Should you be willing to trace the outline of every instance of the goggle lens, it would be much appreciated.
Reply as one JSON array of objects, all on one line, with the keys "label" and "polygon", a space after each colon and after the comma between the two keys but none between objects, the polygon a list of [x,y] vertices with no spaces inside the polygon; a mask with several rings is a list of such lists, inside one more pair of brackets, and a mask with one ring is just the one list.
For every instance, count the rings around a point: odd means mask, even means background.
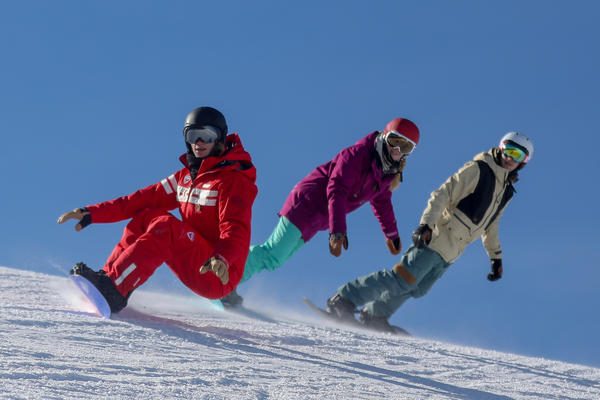
[{"label": "goggle lens", "polygon": [[511,158],[512,159],[516,162],[519,163],[526,161],[527,157],[528,156],[526,152],[519,148],[510,144],[505,144],[502,150],[504,155]]},{"label": "goggle lens", "polygon": [[210,126],[199,128],[191,128],[186,131],[186,142],[190,144],[195,144],[199,140],[205,143],[213,143],[217,141],[219,137],[219,132],[214,128]]},{"label": "goggle lens", "polygon": [[393,148],[397,148],[404,154],[409,154],[415,149],[415,144],[400,133],[393,131],[387,133],[386,141],[389,146]]}]

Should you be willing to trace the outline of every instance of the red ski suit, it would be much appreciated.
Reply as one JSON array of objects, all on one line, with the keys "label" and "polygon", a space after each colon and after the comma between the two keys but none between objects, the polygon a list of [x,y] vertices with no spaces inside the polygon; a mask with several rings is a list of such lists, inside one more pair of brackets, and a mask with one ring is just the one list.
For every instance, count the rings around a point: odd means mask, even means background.
[{"label": "red ski suit", "polygon": [[[251,229],[251,208],[257,193],[255,169],[237,134],[229,134],[226,139],[226,150],[223,155],[207,157],[202,163],[194,180],[191,176],[184,155],[180,159],[185,167],[160,182],[117,199],[87,206],[93,223],[110,223],[132,218],[103,268],[106,273],[114,282],[120,293],[125,296],[144,283],[162,263],[166,263],[179,279],[195,293],[208,298],[221,298],[233,290],[240,281],[249,249]],[[212,256],[219,256],[229,264],[229,282],[224,285],[212,271],[204,274],[199,273],[200,268]],[[182,221],[167,211],[179,208]]]}]

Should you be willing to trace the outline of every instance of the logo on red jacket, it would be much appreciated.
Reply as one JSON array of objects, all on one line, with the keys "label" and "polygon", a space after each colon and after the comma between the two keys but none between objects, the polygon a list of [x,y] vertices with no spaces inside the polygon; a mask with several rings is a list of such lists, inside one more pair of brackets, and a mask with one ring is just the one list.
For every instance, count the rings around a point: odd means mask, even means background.
[{"label": "logo on red jacket", "polygon": [[190,241],[194,241],[195,235],[195,233],[193,232],[187,232],[187,235]]},{"label": "logo on red jacket", "polygon": [[191,180],[191,176],[189,175],[187,175],[184,177],[183,184],[188,184]]}]

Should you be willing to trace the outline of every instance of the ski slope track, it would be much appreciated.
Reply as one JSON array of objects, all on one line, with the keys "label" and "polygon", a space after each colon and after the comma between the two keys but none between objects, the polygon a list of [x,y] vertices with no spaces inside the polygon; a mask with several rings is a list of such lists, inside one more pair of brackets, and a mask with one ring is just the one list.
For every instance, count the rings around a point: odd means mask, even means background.
[{"label": "ski slope track", "polygon": [[305,315],[291,314],[282,309],[251,317],[212,310],[200,298],[138,291],[132,296],[129,307],[109,321],[79,310],[66,278],[0,267],[0,399],[9,399],[375,399],[600,399],[600,369],[539,358],[534,358],[413,338],[403,338],[319,323],[308,309]]}]

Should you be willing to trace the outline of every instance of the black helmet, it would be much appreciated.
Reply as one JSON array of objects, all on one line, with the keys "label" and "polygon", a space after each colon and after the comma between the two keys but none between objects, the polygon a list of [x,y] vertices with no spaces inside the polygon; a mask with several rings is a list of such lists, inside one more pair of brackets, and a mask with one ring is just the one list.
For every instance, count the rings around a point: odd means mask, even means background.
[{"label": "black helmet", "polygon": [[219,129],[221,134],[219,141],[223,143],[228,132],[227,124],[224,116],[221,112],[214,108],[206,106],[196,108],[189,113],[186,118],[183,130],[184,138],[185,140],[185,135],[188,128],[194,127],[198,128],[206,126],[212,126]]}]

